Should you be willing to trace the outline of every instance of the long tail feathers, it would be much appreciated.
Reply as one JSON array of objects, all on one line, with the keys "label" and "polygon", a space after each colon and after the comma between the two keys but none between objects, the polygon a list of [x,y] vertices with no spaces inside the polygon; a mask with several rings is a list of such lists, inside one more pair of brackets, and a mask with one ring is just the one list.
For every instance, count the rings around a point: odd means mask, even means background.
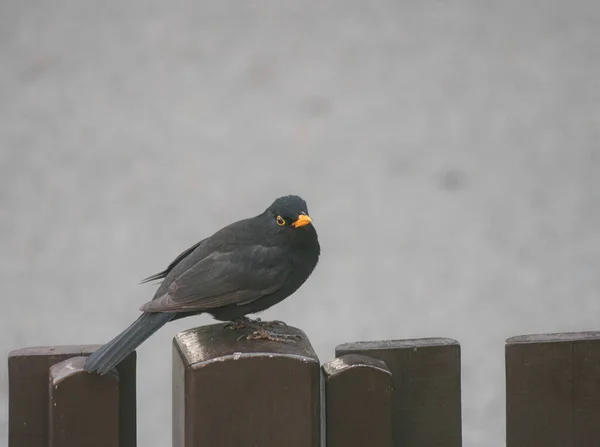
[{"label": "long tail feathers", "polygon": [[88,371],[95,371],[100,374],[105,374],[122,361],[142,343],[159,329],[173,318],[174,314],[170,313],[143,313],[139,318],[120,334],[97,350],[88,357],[85,363],[84,369]]}]

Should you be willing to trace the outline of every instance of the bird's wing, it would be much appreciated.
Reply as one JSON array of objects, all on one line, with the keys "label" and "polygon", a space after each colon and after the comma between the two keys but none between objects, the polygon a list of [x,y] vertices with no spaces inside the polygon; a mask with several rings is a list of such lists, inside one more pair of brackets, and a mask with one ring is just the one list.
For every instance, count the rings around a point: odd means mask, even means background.
[{"label": "bird's wing", "polygon": [[141,310],[148,312],[202,311],[233,304],[242,305],[279,290],[285,282],[289,271],[285,264],[285,257],[281,248],[253,245],[223,253],[216,251],[196,263],[172,282],[165,293],[142,306]]},{"label": "bird's wing", "polygon": [[169,265],[166,269],[158,273],[152,275],[142,280],[141,284],[156,280],[165,278],[168,274],[176,265],[190,254],[199,246],[206,240],[204,239],[197,243],[187,249],[177,256]]}]

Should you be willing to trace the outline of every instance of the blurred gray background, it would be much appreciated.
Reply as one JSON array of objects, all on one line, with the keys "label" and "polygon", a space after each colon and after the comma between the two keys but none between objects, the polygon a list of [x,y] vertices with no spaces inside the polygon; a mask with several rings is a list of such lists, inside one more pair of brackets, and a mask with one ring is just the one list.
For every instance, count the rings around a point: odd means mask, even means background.
[{"label": "blurred gray background", "polygon": [[[0,354],[31,345],[102,343],[109,340],[138,316],[138,307],[153,295],[154,286],[137,284],[140,279],[164,268],[180,251],[233,220],[261,213],[277,196],[293,192],[306,198],[322,243],[322,261],[301,291],[263,315],[305,329],[323,362],[332,358],[334,346],[347,341],[438,336],[454,337],[462,343],[464,446],[502,446],[504,442],[504,389],[503,344],[506,337],[523,333],[592,330],[600,327],[600,162],[600,4],[596,1],[342,1],[266,2],[5,0],[0,3],[0,277],[4,302],[0,320]],[[179,330],[211,322],[210,317],[195,317],[166,326],[139,349],[139,445],[163,447],[171,443],[171,338]],[[1,441],[6,442],[7,396],[6,368],[1,369]]]}]

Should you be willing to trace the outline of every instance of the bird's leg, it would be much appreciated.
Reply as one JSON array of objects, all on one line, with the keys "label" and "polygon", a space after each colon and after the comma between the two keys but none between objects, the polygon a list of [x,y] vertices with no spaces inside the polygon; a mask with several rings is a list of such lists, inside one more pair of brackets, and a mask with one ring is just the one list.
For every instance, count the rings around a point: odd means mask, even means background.
[{"label": "bird's leg", "polygon": [[278,326],[285,327],[289,326],[284,322],[279,320],[263,321],[259,318],[254,319],[254,320],[244,316],[233,321],[227,324],[224,328],[225,329],[237,330],[246,328],[250,328],[255,330],[262,329],[271,330]]},{"label": "bird's leg", "polygon": [[259,318],[258,317],[255,321],[260,323],[260,324],[271,328],[275,326],[288,327],[288,325],[284,322],[280,320],[277,320],[263,321]]},{"label": "bird's leg", "polygon": [[249,320],[252,322],[268,330],[272,330],[273,329],[277,326],[284,327],[288,327],[288,326],[285,322],[278,320],[264,321],[259,318],[254,319],[256,320]]},{"label": "bird's leg", "polygon": [[264,339],[277,342],[293,342],[297,339],[301,339],[301,336],[297,334],[280,334],[276,333],[272,330],[275,325],[270,322],[264,322],[259,319],[257,320],[253,320],[246,317],[242,317],[233,321],[224,328],[238,329],[247,328],[254,330],[251,334],[245,334],[238,337],[238,341],[244,339],[250,340],[257,339]]},{"label": "bird's leg", "polygon": [[246,328],[252,326],[248,326],[248,323],[252,324],[253,322],[254,321],[246,317],[242,317],[237,319],[236,319],[226,324],[224,327],[225,330],[238,330]]},{"label": "bird's leg", "polygon": [[260,328],[248,335],[243,335],[238,338],[238,340],[244,339],[251,340],[257,340],[261,339],[264,340],[268,340],[276,342],[289,342],[294,343],[296,340],[301,338],[301,336],[297,334],[280,334]]}]

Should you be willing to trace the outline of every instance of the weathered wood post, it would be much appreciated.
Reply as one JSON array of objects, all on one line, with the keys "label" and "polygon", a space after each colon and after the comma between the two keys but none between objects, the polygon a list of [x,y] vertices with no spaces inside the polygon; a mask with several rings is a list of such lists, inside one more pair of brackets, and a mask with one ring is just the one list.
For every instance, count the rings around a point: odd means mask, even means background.
[{"label": "weathered wood post", "polygon": [[73,357],[50,367],[49,388],[49,447],[73,447],[78,446],[95,447],[118,446],[119,440],[118,431],[119,427],[118,420],[118,396],[119,377],[116,371],[103,376],[87,373],[83,368],[85,357]]},{"label": "weathered wood post", "polygon": [[225,329],[223,323],[191,329],[180,333],[174,338],[173,377],[173,447],[257,446],[264,447],[318,447],[320,443],[320,369],[318,359],[303,331],[291,327],[277,328],[278,333],[297,334],[302,337],[295,342],[285,343],[262,340],[237,340],[240,335],[248,332]]},{"label": "weathered wood post", "polygon": [[326,402],[326,447],[392,447],[393,438],[392,423],[392,375],[385,363],[379,360],[361,355],[349,354],[335,359],[323,365]]},{"label": "weathered wood post", "polygon": [[507,447],[596,447],[600,445],[600,332],[583,332],[576,333],[525,335],[507,339],[505,350],[506,360],[506,406],[507,424],[506,429]]},{"label": "weathered wood post", "polygon": [[84,358],[100,346],[93,345],[27,348],[11,352],[8,359],[9,381],[9,447],[80,447],[111,446],[118,442],[119,447],[136,447],[136,402],[135,378],[136,362],[135,353],[131,354],[117,369],[117,373],[105,376],[87,373],[83,369]]},{"label": "weathered wood post", "polygon": [[455,340],[442,338],[348,343],[336,347],[336,356],[351,354],[359,354],[383,360],[392,373],[393,391],[392,395],[393,405],[394,447],[460,447],[462,443],[461,410],[461,378],[460,345]]}]

